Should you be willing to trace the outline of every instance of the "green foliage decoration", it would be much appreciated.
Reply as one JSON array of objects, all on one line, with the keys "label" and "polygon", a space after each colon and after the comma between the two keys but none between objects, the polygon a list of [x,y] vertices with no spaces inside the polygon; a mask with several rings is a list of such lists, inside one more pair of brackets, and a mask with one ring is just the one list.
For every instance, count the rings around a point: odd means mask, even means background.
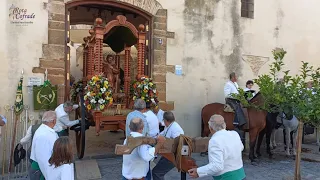
[{"label": "green foliage decoration", "polygon": [[[254,79],[254,83],[258,85],[264,102],[263,104],[256,104],[250,103],[244,97],[245,92],[241,89],[239,89],[239,94],[233,94],[232,96],[237,99],[246,107],[250,107],[268,111],[269,112],[284,112],[288,119],[291,119],[294,114],[298,119],[304,123],[309,123],[315,126],[319,126],[320,124],[320,75],[320,68],[315,68],[308,63],[303,61],[299,73],[293,76],[289,75],[290,71],[288,70],[283,70],[285,65],[283,60],[287,52],[285,50],[277,48],[272,51],[274,62],[270,66],[270,70],[269,74],[259,75],[257,79]],[[308,83],[312,81],[312,88],[308,88]],[[284,74],[282,78],[278,78],[280,74]],[[248,96],[252,98],[252,95]]]}]

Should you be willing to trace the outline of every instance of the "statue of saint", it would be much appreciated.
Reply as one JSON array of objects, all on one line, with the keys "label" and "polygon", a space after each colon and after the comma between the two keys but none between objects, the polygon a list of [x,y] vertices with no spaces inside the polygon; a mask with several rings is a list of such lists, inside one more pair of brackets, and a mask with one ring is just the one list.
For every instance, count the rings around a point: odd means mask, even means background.
[{"label": "statue of saint", "polygon": [[112,88],[114,93],[117,93],[119,84],[119,76],[118,76],[120,72],[119,68],[117,66],[114,56],[110,55],[108,55],[104,61],[103,64],[104,64],[103,69],[103,71],[105,75],[108,80],[110,85]]}]

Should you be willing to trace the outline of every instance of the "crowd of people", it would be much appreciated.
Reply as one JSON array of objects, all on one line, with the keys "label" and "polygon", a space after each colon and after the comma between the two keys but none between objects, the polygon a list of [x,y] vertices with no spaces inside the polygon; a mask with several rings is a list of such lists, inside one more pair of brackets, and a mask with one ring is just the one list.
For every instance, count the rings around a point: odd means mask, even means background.
[{"label": "crowd of people", "polygon": [[[129,113],[126,120],[127,136],[138,137],[145,136],[152,137],[157,139],[157,144],[153,147],[150,145],[142,145],[133,150],[132,154],[123,155],[122,174],[124,180],[164,180],[167,173],[175,167],[173,163],[164,157],[157,156],[159,149],[164,143],[166,138],[175,138],[184,134],[182,127],[175,121],[175,117],[173,113],[169,111],[164,112],[156,106],[152,108],[141,99],[137,99],[134,104],[135,111]],[[201,167],[189,170],[189,175],[194,178],[206,176],[212,176],[216,179],[241,180],[245,178],[245,173],[243,167],[242,156],[242,152],[244,148],[239,135],[236,131],[227,131],[224,119],[221,115],[213,115],[209,121],[209,127],[212,136],[209,142],[208,150],[209,164]],[[151,171],[150,162],[157,158],[160,158],[154,168]],[[160,132],[160,128],[164,125],[164,129]],[[127,140],[123,141],[125,145]]]},{"label": "crowd of people", "polygon": [[[75,109],[78,108],[78,105],[73,105],[73,102],[68,101],[63,104],[59,105],[54,111],[48,111],[43,113],[41,123],[33,125],[29,127],[25,136],[21,139],[19,144],[17,145],[18,149],[29,143],[31,144],[27,154],[29,155],[30,162],[29,175],[29,179],[34,180],[73,180],[74,178],[73,153],[72,146],[68,136],[67,128],[77,124],[81,121],[79,120],[70,120],[69,114]],[[7,121],[4,116],[0,115],[0,126],[4,126]]]},{"label": "crowd of people", "polygon": [[[137,137],[146,136],[156,139],[157,144],[153,146],[149,145],[142,145],[133,150],[132,154],[123,155],[122,176],[122,180],[164,180],[165,175],[176,166],[164,156],[159,155],[159,150],[165,142],[166,138],[176,138],[185,133],[182,127],[176,122],[173,112],[161,110],[155,103],[147,103],[141,99],[137,99],[134,103],[134,110],[127,115],[125,132],[126,136]],[[30,126],[25,137],[20,140],[20,146],[31,143],[29,151],[30,164],[29,176],[31,180],[59,180],[74,179],[73,153],[67,130],[70,127],[78,124],[81,120],[70,120],[69,113],[79,107],[68,101],[58,106],[55,111],[48,111],[43,114],[42,119],[42,123]],[[211,175],[216,179],[223,179],[238,180],[245,178],[245,173],[243,169],[242,155],[243,145],[237,132],[226,130],[226,124],[222,116],[218,115],[213,115],[209,121],[209,128],[212,135],[209,142],[208,151],[209,164],[201,167],[189,170],[189,175],[194,178]],[[235,75],[230,75],[230,80],[225,87],[225,91],[235,92],[237,87]],[[0,126],[5,125],[6,121],[5,117],[0,116]],[[150,168],[150,163],[156,159],[158,159],[157,163],[153,169]],[[254,83],[248,81],[247,89]],[[125,139],[124,144],[126,143],[127,139]],[[227,95],[226,98],[231,98]]]}]

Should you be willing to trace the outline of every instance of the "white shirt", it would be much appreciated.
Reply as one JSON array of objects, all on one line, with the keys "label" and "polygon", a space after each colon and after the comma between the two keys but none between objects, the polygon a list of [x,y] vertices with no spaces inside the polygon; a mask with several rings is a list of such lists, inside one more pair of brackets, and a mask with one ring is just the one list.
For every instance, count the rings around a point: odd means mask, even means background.
[{"label": "white shirt", "polygon": [[20,140],[20,144],[23,145],[27,144],[31,142],[32,134],[32,126],[30,126],[27,131],[26,135]]},{"label": "white shirt", "polygon": [[57,120],[56,124],[53,129],[57,132],[59,132],[65,129],[67,128],[65,127],[70,127],[79,123],[79,120],[75,120],[71,121],[69,119],[69,114],[64,111],[64,109],[63,104],[60,104],[55,110],[55,111],[57,115]]},{"label": "white shirt", "polygon": [[226,98],[231,98],[231,94],[239,94],[238,89],[239,87],[237,83],[235,82],[229,81],[225,84],[224,89],[224,94]]},{"label": "white shirt", "polygon": [[156,113],[159,123],[163,126],[165,126],[163,119],[164,111],[160,109],[159,108],[157,115]]},{"label": "white shirt", "polygon": [[74,167],[73,163],[71,164],[64,164],[58,167],[54,167],[54,165],[50,166],[48,171],[49,172],[47,173],[51,175],[45,180],[74,180]]},{"label": "white shirt", "polygon": [[48,179],[48,168],[50,168],[50,165],[48,161],[50,158],[52,154],[53,147],[55,142],[58,138],[58,136],[56,132],[48,126],[44,124],[42,124],[36,131],[33,138],[32,143],[31,154],[30,158],[34,161],[38,163],[41,171],[45,178],[46,179]]},{"label": "white shirt", "polygon": [[159,122],[157,116],[150,110],[148,111],[144,113],[143,113],[146,117],[147,122],[148,126],[148,136],[150,137],[154,137],[155,139],[159,133]]},{"label": "white shirt", "polygon": [[209,164],[201,167],[197,168],[197,172],[199,177],[208,176],[208,175],[213,176],[218,176],[223,174],[227,172],[237,170],[243,167],[242,154],[243,149],[243,145],[237,132],[235,131],[221,130],[215,133],[214,133],[209,142],[208,152]]},{"label": "white shirt", "polygon": [[161,132],[160,135],[165,137],[168,138],[175,138],[181,135],[182,134],[183,136],[184,132],[183,129],[181,127],[177,122],[174,122],[172,123]]},{"label": "white shirt", "polygon": [[[249,91],[253,91],[253,90],[246,87],[244,90],[245,92]],[[252,93],[252,97],[256,96],[255,95],[255,93]]]},{"label": "white shirt", "polygon": [[[122,174],[125,178],[130,180],[133,179],[140,179],[146,176],[149,170],[149,161],[151,161],[155,156],[155,148],[150,146],[151,145],[141,145],[133,150],[131,154],[125,155],[123,155]],[[129,134],[133,137],[139,137],[143,136],[143,135],[137,132],[132,132]],[[125,140],[124,143],[125,145],[127,140]]]}]

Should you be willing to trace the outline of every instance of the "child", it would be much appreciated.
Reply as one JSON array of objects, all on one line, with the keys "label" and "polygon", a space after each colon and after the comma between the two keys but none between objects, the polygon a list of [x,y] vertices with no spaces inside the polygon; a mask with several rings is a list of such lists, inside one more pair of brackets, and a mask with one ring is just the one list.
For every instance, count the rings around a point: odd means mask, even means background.
[{"label": "child", "polygon": [[72,147],[68,137],[61,137],[55,141],[51,158],[50,157],[49,161],[51,168],[47,170],[49,175],[48,180],[74,180],[74,166],[72,162],[73,158]]}]

